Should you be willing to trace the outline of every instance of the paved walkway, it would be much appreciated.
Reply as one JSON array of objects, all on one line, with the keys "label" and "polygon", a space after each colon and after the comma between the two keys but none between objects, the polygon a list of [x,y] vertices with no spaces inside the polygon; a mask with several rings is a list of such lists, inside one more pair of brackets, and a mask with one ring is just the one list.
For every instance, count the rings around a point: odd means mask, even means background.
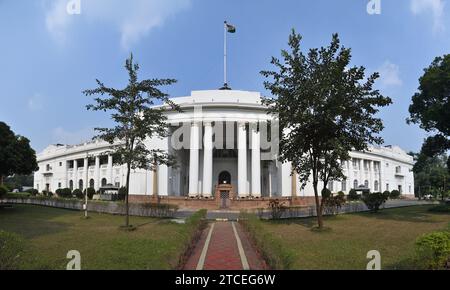
[{"label": "paved walkway", "polygon": [[213,222],[205,229],[192,254],[183,269],[188,270],[262,270],[267,268],[265,263],[251,243],[247,235],[242,229],[239,223],[233,222]]}]

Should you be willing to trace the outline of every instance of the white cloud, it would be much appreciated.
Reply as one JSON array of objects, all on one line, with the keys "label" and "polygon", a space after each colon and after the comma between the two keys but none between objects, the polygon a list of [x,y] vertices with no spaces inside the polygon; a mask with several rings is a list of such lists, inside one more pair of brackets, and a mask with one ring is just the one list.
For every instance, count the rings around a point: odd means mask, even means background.
[{"label": "white cloud", "polygon": [[415,15],[427,14],[431,14],[433,21],[433,32],[440,32],[445,30],[444,17],[444,8],[446,3],[442,0],[411,0],[411,5],[410,5],[412,13]]},{"label": "white cloud", "polygon": [[86,128],[74,131],[69,131],[65,129],[62,127],[57,127],[52,130],[52,143],[65,144],[70,145],[74,145],[79,144],[90,141],[95,134],[94,130],[91,128]]},{"label": "white cloud", "polygon": [[394,86],[401,86],[403,83],[400,77],[400,70],[398,65],[394,64],[389,61],[385,61],[382,66],[379,67],[377,71],[380,73],[380,80],[381,84],[383,87]]},{"label": "white cloud", "polygon": [[35,94],[35,95],[28,99],[27,102],[27,106],[30,111],[34,112],[39,111],[43,109],[43,100],[41,95],[39,94]]},{"label": "white cloud", "polygon": [[53,0],[45,4],[46,14],[46,28],[57,41],[62,42],[67,38],[68,29],[75,24],[75,21],[85,21],[93,25],[97,23],[102,23],[112,27],[120,34],[120,43],[123,49],[127,49],[148,35],[152,29],[162,26],[167,19],[186,9],[190,6],[191,0],[131,0],[127,1],[119,0],[81,0],[81,15],[69,15],[66,8],[70,0]]}]

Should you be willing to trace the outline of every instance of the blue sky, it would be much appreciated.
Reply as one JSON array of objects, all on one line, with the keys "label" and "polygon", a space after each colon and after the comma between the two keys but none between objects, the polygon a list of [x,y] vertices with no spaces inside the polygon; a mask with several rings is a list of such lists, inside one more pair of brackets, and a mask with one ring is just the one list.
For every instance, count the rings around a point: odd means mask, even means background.
[{"label": "blue sky", "polygon": [[39,152],[51,143],[79,143],[92,137],[92,127],[111,125],[108,115],[86,111],[85,107],[92,99],[81,94],[82,90],[95,87],[95,79],[99,78],[108,85],[119,87],[126,85],[127,77],[123,67],[124,61],[132,50],[141,67],[140,78],[167,77],[176,78],[180,82],[165,90],[173,96],[188,96],[192,90],[215,89],[222,85],[223,73],[223,21],[227,20],[237,27],[237,33],[229,36],[229,82],[234,89],[259,91],[268,96],[262,85],[263,78],[258,72],[270,68],[270,56],[279,56],[281,48],[286,48],[287,38],[292,27],[304,36],[303,45],[305,49],[329,44],[332,33],[338,32],[344,45],[352,48],[353,56],[352,64],[365,66],[369,72],[378,71],[383,75],[376,86],[393,99],[394,104],[380,113],[386,127],[382,134],[386,144],[397,144],[407,150],[418,151],[426,134],[416,126],[409,126],[405,122],[411,97],[418,87],[418,78],[435,57],[450,52],[450,0],[381,0],[381,15],[369,15],[365,7],[370,0],[276,0],[81,0],[81,14],[70,15],[65,8],[70,0],[0,0],[0,120],[9,124],[15,132],[31,139],[32,146]]}]

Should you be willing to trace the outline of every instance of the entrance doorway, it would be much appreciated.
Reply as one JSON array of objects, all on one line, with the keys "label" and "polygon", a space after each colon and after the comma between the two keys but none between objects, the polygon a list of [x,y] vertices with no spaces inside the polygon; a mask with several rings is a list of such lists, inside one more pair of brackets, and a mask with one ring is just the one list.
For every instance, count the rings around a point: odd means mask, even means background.
[{"label": "entrance doorway", "polygon": [[231,184],[231,174],[227,171],[222,171],[219,175],[218,181],[219,179],[219,185],[226,184]]},{"label": "entrance doorway", "polygon": [[229,200],[230,194],[229,190],[221,190],[220,193],[221,206],[219,206],[223,209],[229,208],[228,203]]}]

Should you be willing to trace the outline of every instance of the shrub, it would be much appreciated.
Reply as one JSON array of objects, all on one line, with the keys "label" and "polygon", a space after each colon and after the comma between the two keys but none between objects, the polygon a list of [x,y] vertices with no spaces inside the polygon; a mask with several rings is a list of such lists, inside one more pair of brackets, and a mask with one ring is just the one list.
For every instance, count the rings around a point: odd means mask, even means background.
[{"label": "shrub", "polygon": [[8,192],[8,190],[5,186],[1,185],[0,186],[0,198],[4,197]]},{"label": "shrub", "polygon": [[389,199],[396,199],[400,198],[400,194],[401,195],[399,191],[397,190],[392,190],[389,197],[391,198]]},{"label": "shrub", "polygon": [[450,231],[445,231],[443,232],[436,232],[428,234],[423,235],[416,240],[416,251],[418,259],[420,266],[429,269],[445,269],[445,268],[450,260]]},{"label": "shrub", "polygon": [[0,231],[0,270],[16,270],[19,268],[21,256],[24,250],[24,240],[19,236],[15,234],[6,232],[4,231]]},{"label": "shrub", "polygon": [[345,199],[345,195],[341,194],[339,194],[335,196],[331,194],[332,195],[326,198],[322,198],[322,202],[323,208],[327,214],[337,214],[339,210],[346,201]]},{"label": "shrub", "polygon": [[283,270],[290,269],[292,264],[295,253],[291,249],[284,246],[279,238],[270,232],[266,231],[262,225],[263,221],[259,220],[256,215],[246,213],[242,213],[241,217],[239,221],[244,228],[248,233],[253,242],[260,251],[264,259],[273,270]]},{"label": "shrub", "polygon": [[269,209],[271,214],[271,218],[275,220],[276,219],[281,219],[286,208],[283,203],[279,200],[277,199],[273,199],[269,201]]},{"label": "shrub", "polygon": [[56,193],[59,197],[64,198],[72,198],[72,190],[71,192],[70,188],[62,188],[64,189],[60,189],[56,190]]},{"label": "shrub", "polygon": [[201,237],[204,228],[206,227],[207,223],[205,219],[206,218],[207,210],[203,209],[198,211],[186,220],[186,228],[187,232],[186,239],[184,245],[183,253],[180,257],[178,262],[177,269],[182,269],[193,252],[198,241]]},{"label": "shrub", "polygon": [[125,200],[127,190],[126,187],[121,187],[118,192],[118,200],[123,201]]},{"label": "shrub", "polygon": [[345,199],[345,193],[343,191],[339,191],[337,194],[339,197],[340,195],[340,197]]},{"label": "shrub", "polygon": [[376,212],[379,210],[380,206],[386,202],[387,201],[387,197],[383,194],[380,192],[376,192],[372,193],[368,193],[364,194],[363,193],[362,200],[371,211]]},{"label": "shrub", "polygon": [[450,205],[446,204],[440,204],[442,205],[438,205],[433,207],[428,210],[428,211],[432,212],[443,213],[450,213]]},{"label": "shrub", "polygon": [[[93,197],[96,193],[95,189],[90,187],[88,189],[87,187],[87,191],[88,199],[92,200]],[[84,195],[86,193],[86,188],[84,191]]]},{"label": "shrub", "polygon": [[37,196],[39,193],[37,189],[31,188],[33,189],[28,189],[26,192],[30,193],[31,196]]},{"label": "shrub", "polygon": [[322,188],[321,194],[322,198],[326,198],[325,199],[330,197],[332,194],[330,190],[326,188],[324,188],[323,190]]},{"label": "shrub", "polygon": [[348,198],[351,201],[355,201],[360,199],[360,196],[358,195],[356,190],[355,189],[351,189],[349,193]]},{"label": "shrub", "polygon": [[79,189],[75,189],[72,194],[76,196],[76,198],[81,199],[85,198],[84,197],[84,196],[83,192]]}]

